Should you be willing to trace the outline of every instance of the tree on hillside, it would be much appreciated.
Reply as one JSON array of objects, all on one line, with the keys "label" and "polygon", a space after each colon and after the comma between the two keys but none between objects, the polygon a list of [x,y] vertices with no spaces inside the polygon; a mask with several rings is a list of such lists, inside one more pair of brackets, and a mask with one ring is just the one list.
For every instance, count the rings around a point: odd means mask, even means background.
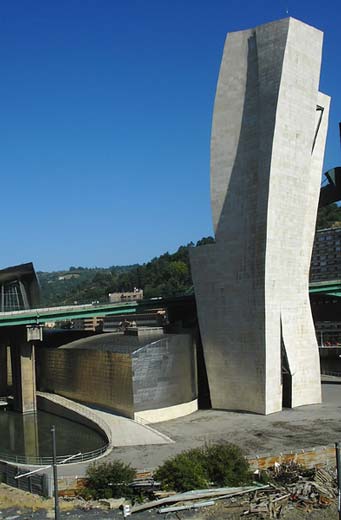
[{"label": "tree on hillside", "polygon": [[213,237],[209,236],[207,237],[205,237],[199,240],[196,244],[197,247],[200,246],[215,243],[215,241]]},{"label": "tree on hillside", "polygon": [[318,210],[316,226],[316,229],[322,229],[330,227],[336,222],[341,221],[341,207],[336,205],[338,204],[334,203],[327,206],[323,207]]},{"label": "tree on hillside", "polygon": [[[92,301],[106,302],[109,293],[131,291],[136,287],[144,290],[144,294],[146,298],[156,297],[160,296],[165,297],[175,296],[186,293],[193,285],[191,274],[189,256],[189,248],[194,246],[193,241],[185,246],[180,246],[176,252],[172,254],[167,252],[142,265],[122,266],[113,266],[108,269],[91,269],[70,267],[78,270],[80,277],[74,280],[66,280],[61,283],[58,277],[58,273],[40,273],[44,303],[53,304],[69,304],[75,301],[79,303],[88,303]],[[196,247],[214,242],[213,237],[205,237],[197,242]]]}]

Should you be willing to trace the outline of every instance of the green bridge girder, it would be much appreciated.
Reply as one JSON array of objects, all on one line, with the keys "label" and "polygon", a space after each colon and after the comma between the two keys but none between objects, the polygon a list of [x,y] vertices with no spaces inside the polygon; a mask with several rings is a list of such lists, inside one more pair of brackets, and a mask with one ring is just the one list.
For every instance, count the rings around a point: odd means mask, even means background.
[{"label": "green bridge girder", "polygon": [[[47,322],[52,321],[58,322],[68,320],[95,317],[102,317],[123,314],[132,315],[136,313],[146,311],[153,307],[167,307],[171,306],[175,303],[187,303],[191,300],[195,300],[194,294],[187,294],[182,296],[170,298],[161,298],[149,300],[142,300],[138,302],[133,302],[114,304],[102,304],[73,306],[33,309],[22,311],[16,311],[0,313],[0,327],[22,326],[29,325],[42,325]],[[309,287],[309,292],[311,295],[318,294],[322,294],[341,298],[341,280],[332,280],[334,281],[317,282],[311,283]]]},{"label": "green bridge girder", "polygon": [[309,294],[313,295],[316,294],[322,294],[330,296],[339,297],[341,297],[341,280],[329,280],[331,281],[315,282],[310,284],[309,289]]},{"label": "green bridge girder", "polygon": [[140,305],[135,302],[130,303],[98,305],[91,305],[60,307],[49,308],[31,309],[24,311],[16,311],[0,313],[0,327],[4,327],[24,325],[32,325],[43,324],[50,321],[55,322],[83,318],[102,316],[108,316],[118,314],[135,314],[138,306]]}]

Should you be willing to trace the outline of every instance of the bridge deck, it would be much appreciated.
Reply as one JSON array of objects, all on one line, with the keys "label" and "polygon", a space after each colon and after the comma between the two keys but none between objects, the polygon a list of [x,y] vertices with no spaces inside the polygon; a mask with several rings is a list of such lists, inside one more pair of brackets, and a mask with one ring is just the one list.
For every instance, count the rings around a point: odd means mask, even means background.
[{"label": "bridge deck", "polygon": [[80,305],[56,307],[33,309],[17,311],[5,312],[0,313],[0,327],[41,324],[51,321],[62,321],[72,319],[102,316],[106,316],[118,314],[130,314],[135,313],[138,305],[135,301],[121,304],[87,305]]},{"label": "bridge deck", "polygon": [[[6,312],[0,312],[0,327],[43,324],[50,321],[60,321],[101,316],[108,316],[120,314],[133,314],[157,307],[168,307],[174,305],[185,304],[189,302],[196,301],[194,295],[187,294],[182,296],[169,298],[161,298],[122,303],[92,304],[52,307]],[[341,297],[341,280],[333,280],[331,281],[311,283],[309,287],[309,294],[315,294],[317,293],[337,296]]]}]

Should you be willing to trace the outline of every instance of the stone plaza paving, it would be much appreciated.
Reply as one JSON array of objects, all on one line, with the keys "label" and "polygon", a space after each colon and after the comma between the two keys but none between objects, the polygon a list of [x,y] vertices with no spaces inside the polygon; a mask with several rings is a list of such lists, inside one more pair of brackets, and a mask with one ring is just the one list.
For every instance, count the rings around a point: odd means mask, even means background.
[{"label": "stone plaza paving", "polygon": [[[225,441],[236,443],[250,456],[276,454],[287,451],[293,451],[332,444],[341,439],[341,379],[329,376],[323,376],[322,386],[323,404],[309,405],[283,411],[266,416],[242,412],[214,410],[200,410],[185,417],[153,425],[154,429],[168,436],[175,442],[162,445],[158,444],[115,447],[108,456],[101,459],[101,461],[107,460],[120,459],[139,470],[147,470],[154,469],[166,459],[184,450],[194,447],[201,446],[206,443]],[[86,468],[85,464],[71,464],[63,467],[62,473],[66,476],[84,475]]]},{"label": "stone plaza paving", "polygon": [[288,409],[266,416],[241,412],[213,410],[201,410],[186,417],[154,425],[156,429],[165,434],[176,442],[172,444],[153,446],[140,446],[114,449],[109,457],[121,459],[139,469],[153,469],[169,457],[184,450],[210,442],[226,441],[235,443],[242,447],[248,455],[253,456],[301,449],[332,444],[341,439],[341,379],[323,376],[322,389],[323,400],[322,404],[304,406],[293,409]]}]

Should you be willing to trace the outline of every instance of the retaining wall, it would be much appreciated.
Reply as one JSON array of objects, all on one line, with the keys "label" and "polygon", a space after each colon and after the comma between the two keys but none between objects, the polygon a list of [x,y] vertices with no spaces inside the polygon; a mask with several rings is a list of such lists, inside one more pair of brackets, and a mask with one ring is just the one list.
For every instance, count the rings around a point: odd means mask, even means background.
[{"label": "retaining wall", "polygon": [[322,466],[326,465],[331,466],[336,466],[336,461],[335,446],[328,445],[330,446],[323,446],[297,450],[298,451],[285,452],[278,454],[271,454],[262,456],[248,457],[249,464],[253,470],[260,469],[266,469],[274,465],[276,462],[281,464],[293,461],[307,468],[311,468],[317,466]]}]

